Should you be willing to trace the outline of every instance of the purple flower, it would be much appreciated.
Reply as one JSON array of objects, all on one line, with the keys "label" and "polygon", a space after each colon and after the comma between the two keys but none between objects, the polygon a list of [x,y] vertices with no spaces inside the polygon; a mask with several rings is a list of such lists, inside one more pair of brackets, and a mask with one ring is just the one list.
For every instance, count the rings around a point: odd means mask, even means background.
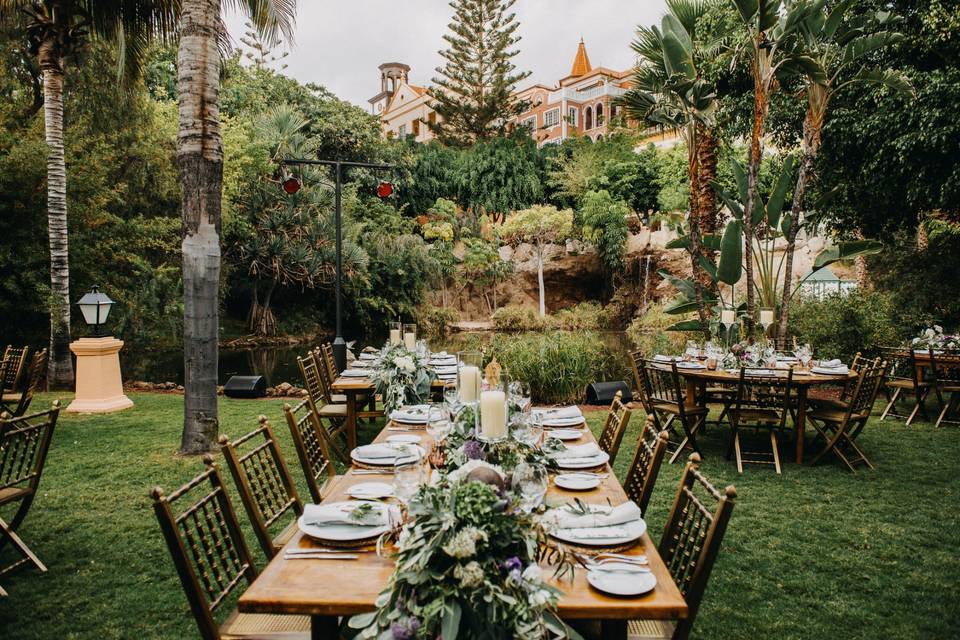
[{"label": "purple flower", "polygon": [[522,562],[518,557],[514,556],[509,558],[502,563],[501,566],[504,571],[509,572],[516,570],[522,569]]},{"label": "purple flower", "polygon": [[418,618],[412,617],[407,617],[399,620],[391,624],[391,633],[394,640],[414,640],[416,634],[420,627],[420,622]]},{"label": "purple flower", "polygon": [[470,460],[485,460],[486,455],[480,442],[474,440],[467,440],[463,446],[463,451],[466,457]]}]

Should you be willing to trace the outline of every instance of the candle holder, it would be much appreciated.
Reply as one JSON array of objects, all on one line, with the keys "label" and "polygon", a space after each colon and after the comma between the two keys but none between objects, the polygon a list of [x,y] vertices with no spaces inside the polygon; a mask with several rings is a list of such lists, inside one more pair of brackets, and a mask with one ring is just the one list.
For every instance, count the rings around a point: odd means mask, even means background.
[{"label": "candle holder", "polygon": [[508,395],[502,385],[480,392],[479,423],[476,432],[477,439],[485,443],[496,443],[504,441],[509,437],[508,426],[509,408]]},{"label": "candle holder", "polygon": [[416,343],[417,325],[412,323],[403,324],[403,343],[406,349],[413,352],[416,348]]},{"label": "candle holder", "polygon": [[458,364],[457,369],[457,386],[459,401],[465,405],[479,402],[480,393],[482,388],[482,374],[483,354],[478,351],[462,351],[457,353]]},{"label": "candle holder", "polygon": [[402,343],[402,334],[403,326],[400,321],[389,322],[389,344],[393,347]]}]

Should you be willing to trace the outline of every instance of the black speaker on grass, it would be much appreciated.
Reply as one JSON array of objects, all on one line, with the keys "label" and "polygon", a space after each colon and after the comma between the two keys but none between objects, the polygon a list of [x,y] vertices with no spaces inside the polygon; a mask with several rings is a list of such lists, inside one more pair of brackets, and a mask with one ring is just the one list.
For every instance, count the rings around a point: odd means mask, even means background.
[{"label": "black speaker on grass", "polygon": [[612,381],[610,382],[596,382],[588,385],[586,391],[586,403],[592,405],[607,405],[611,403],[615,397],[617,391],[622,391],[621,401],[626,403],[632,400],[631,390],[625,381]]},{"label": "black speaker on grass", "polygon": [[231,398],[239,398],[248,399],[264,397],[266,394],[266,379],[262,376],[233,376],[227,380],[224,389],[224,395]]}]

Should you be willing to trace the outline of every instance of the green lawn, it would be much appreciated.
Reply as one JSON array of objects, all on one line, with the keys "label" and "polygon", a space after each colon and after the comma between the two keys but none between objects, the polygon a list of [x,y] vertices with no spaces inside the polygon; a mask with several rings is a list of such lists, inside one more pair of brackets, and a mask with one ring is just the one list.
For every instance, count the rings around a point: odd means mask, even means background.
[{"label": "green lawn", "polygon": [[[960,555],[956,552],[960,484],[957,479],[960,429],[874,421],[859,439],[879,469],[854,475],[832,462],[812,468],[787,464],[782,479],[766,468],[751,467],[741,477],[723,456],[726,433],[715,428],[703,438],[706,474],[718,485],[736,484],[740,497],[693,633],[697,638],[864,638],[908,638],[947,639],[960,637],[960,600],[957,596]],[[170,491],[203,469],[201,460],[175,458],[182,417],[182,397],[173,395],[134,394],[134,409],[103,417],[64,415],[59,423],[38,498],[20,533],[50,568],[46,575],[25,567],[0,579],[11,596],[0,600],[0,638],[32,639],[65,638],[196,638],[196,630],[151,509],[147,491],[157,484]],[[281,412],[282,400],[245,401],[221,400],[222,432],[235,436],[254,428],[257,414],[266,414],[274,424],[295,475],[300,473]],[[654,540],[659,538],[680,471],[680,464],[663,467],[647,518]],[[639,422],[635,419],[616,468],[621,475],[630,458]],[[34,401],[35,410],[47,405],[54,396],[47,394]],[[591,414],[591,427],[598,430],[603,414]],[[10,549],[2,550],[0,562],[11,560]],[[369,440],[371,428],[360,437]]]}]

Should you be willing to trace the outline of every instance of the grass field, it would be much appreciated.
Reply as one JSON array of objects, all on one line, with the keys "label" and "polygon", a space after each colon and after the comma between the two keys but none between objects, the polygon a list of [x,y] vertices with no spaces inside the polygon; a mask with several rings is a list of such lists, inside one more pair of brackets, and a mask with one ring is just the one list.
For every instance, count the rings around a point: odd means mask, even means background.
[{"label": "grass field", "polygon": [[[813,468],[788,464],[781,478],[767,468],[751,467],[741,476],[723,456],[726,432],[715,428],[702,438],[705,474],[718,485],[736,484],[740,497],[694,629],[695,638],[759,640],[803,638],[888,639],[960,639],[960,555],[957,551],[960,504],[960,430],[873,420],[859,440],[879,469],[852,474],[833,462]],[[193,638],[197,632],[151,509],[147,491],[157,484],[171,491],[204,468],[200,459],[175,457],[182,420],[182,396],[134,394],[135,408],[111,416],[61,416],[38,497],[20,533],[50,568],[46,575],[25,567],[0,578],[10,597],[0,599],[0,639],[118,639]],[[221,431],[235,437],[255,427],[257,414],[266,414],[275,426],[295,476],[300,474],[278,400],[221,400]],[[653,539],[659,538],[681,469],[680,464],[663,467],[647,517]],[[616,468],[620,476],[630,460],[639,422],[635,417]],[[34,401],[36,411],[48,405],[54,395],[46,394]],[[602,414],[594,413],[589,420],[595,432],[601,426]],[[0,550],[0,563],[9,562],[13,556],[8,548]],[[372,426],[361,432],[361,442],[372,437]],[[247,536],[255,554],[260,552],[251,534]]]}]

